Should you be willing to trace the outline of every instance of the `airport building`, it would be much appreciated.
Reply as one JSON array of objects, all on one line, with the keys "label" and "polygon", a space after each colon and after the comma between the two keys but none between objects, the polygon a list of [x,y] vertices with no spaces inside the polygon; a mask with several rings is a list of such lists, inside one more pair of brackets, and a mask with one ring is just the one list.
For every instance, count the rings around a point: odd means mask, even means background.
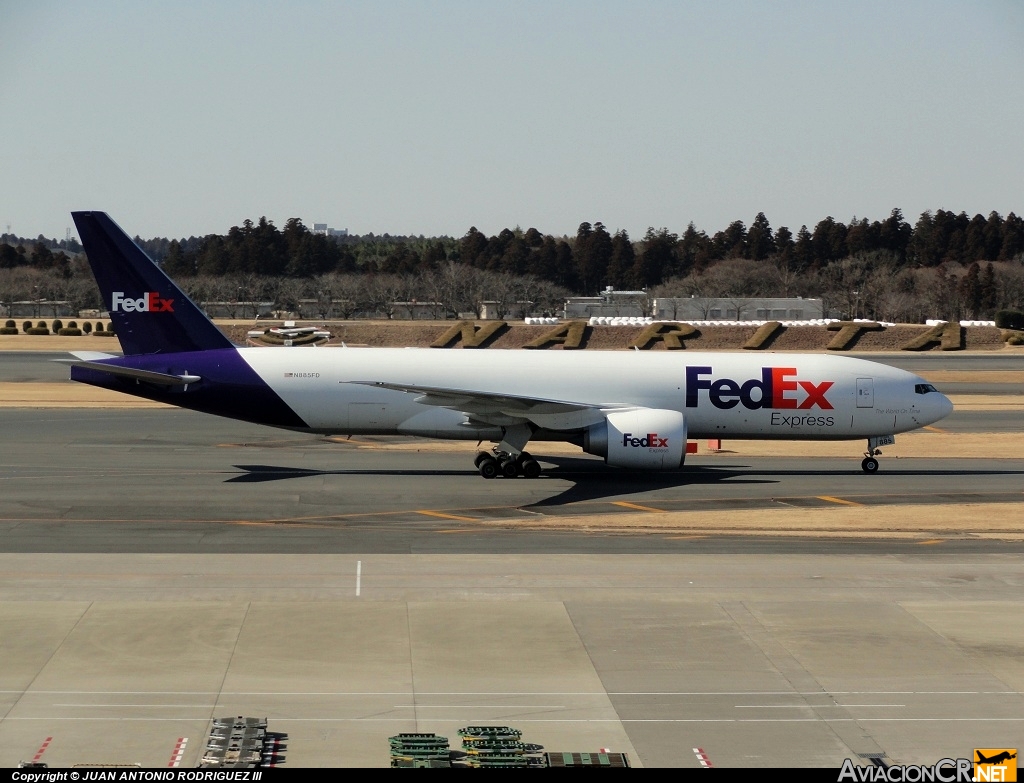
[{"label": "airport building", "polygon": [[736,297],[692,297],[655,298],[652,304],[652,316],[658,320],[718,320],[741,321],[794,320],[808,320],[838,317],[834,311],[825,312],[825,305],[822,299],[771,297],[754,298]]},{"label": "airport building", "polygon": [[592,317],[642,317],[648,314],[649,297],[646,291],[615,290],[610,285],[597,297],[571,297],[566,300],[563,313],[565,319],[584,319]]},{"label": "airport building", "polygon": [[328,236],[334,236],[347,237],[349,234],[348,229],[337,229],[329,227],[327,223],[314,223],[310,233]]},{"label": "airport building", "polygon": [[650,299],[646,291],[620,291],[608,287],[597,297],[570,297],[565,302],[564,319],[586,319],[592,317],[639,317],[650,316],[657,320],[712,320],[735,321],[797,320],[810,320],[839,316],[833,311],[825,312],[827,308],[821,299],[793,297],[661,297]]}]

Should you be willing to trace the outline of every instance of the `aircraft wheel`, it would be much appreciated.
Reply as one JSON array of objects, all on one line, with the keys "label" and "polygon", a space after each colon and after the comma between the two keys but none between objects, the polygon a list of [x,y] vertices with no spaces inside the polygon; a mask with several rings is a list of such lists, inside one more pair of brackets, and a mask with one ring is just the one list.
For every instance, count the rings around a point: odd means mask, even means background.
[{"label": "aircraft wheel", "polygon": [[497,461],[488,455],[487,455],[485,459],[481,460],[477,467],[482,477],[486,479],[493,479],[499,474],[500,467]]},{"label": "aircraft wheel", "polygon": [[510,458],[501,463],[500,468],[502,476],[508,478],[515,478],[519,473],[519,465],[514,458]]},{"label": "aircraft wheel", "polygon": [[518,459],[521,464],[529,460],[533,459],[531,455],[528,452],[522,451]]},{"label": "aircraft wheel", "polygon": [[879,468],[879,461],[873,457],[867,457],[862,461],[861,466],[863,471],[868,474],[873,474],[877,472]]},{"label": "aircraft wheel", "polygon": [[479,469],[482,462],[487,459],[492,459],[491,455],[486,452],[482,451],[478,452],[474,460],[475,467]]},{"label": "aircraft wheel", "polygon": [[541,470],[540,464],[534,458],[528,458],[521,461],[521,469],[524,477],[531,479],[539,477]]}]

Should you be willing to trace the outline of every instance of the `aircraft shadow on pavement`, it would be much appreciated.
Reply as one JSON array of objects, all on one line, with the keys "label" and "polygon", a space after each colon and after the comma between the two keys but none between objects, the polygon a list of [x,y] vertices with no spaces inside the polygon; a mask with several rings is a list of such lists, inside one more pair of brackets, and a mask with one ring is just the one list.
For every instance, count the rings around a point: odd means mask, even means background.
[{"label": "aircraft shadow on pavement", "polygon": [[[656,472],[629,472],[607,466],[593,460],[542,457],[542,463],[555,464],[557,469],[543,473],[540,480],[595,481],[613,484],[620,488],[629,485],[635,485],[638,489],[709,483],[745,475],[746,471],[733,467],[725,468],[687,467],[672,471]],[[384,476],[410,475],[469,476],[478,475],[475,469],[438,469],[434,468],[402,469],[315,469],[296,467],[264,465],[233,465],[243,473],[226,479],[224,483],[255,483],[332,475],[343,476],[379,475]],[[773,483],[759,479],[751,483]],[[765,476],[773,475],[771,471],[762,471]],[[494,479],[499,482],[508,479]]]},{"label": "aircraft shadow on pavement", "polygon": [[[493,479],[504,484],[509,481],[526,482],[523,487],[542,488],[545,481],[571,482],[571,486],[544,499],[523,507],[555,507],[583,501],[617,497],[690,485],[706,485],[728,480],[734,484],[771,484],[776,482],[768,477],[747,479],[742,468],[691,467],[664,472],[632,473],[609,467],[593,459],[542,457],[541,461],[547,466],[556,466],[535,480],[513,479]],[[225,483],[257,483],[325,476],[397,476],[402,475],[475,476],[474,469],[460,470],[416,469],[390,470],[373,469],[367,470],[326,470],[264,465],[234,465],[242,474],[226,479]]]},{"label": "aircraft shadow on pavement", "polygon": [[[638,473],[612,468],[595,459],[557,456],[551,457],[544,456],[539,459],[546,468],[540,479],[493,479],[504,485],[510,481],[524,482],[525,487],[541,489],[545,481],[570,482],[570,486],[543,499],[527,504],[522,508],[552,508],[581,502],[608,499],[689,486],[696,487],[727,482],[732,485],[777,484],[788,477],[817,477],[862,475],[858,465],[854,464],[833,469],[766,469],[749,465],[709,466],[688,465],[673,471]],[[242,473],[226,479],[226,483],[258,483],[327,476],[475,476],[474,469],[350,469],[326,470],[284,466],[258,465],[234,465]],[[886,477],[898,479],[914,476],[1024,475],[1024,470],[898,470],[890,466],[890,470],[864,479],[875,484],[885,484]]]},{"label": "aircraft shadow on pavement", "polygon": [[731,465],[727,467],[690,465],[674,470],[659,472],[632,472],[608,466],[592,458],[550,457],[544,456],[540,461],[557,466],[555,470],[546,476],[574,482],[572,486],[558,494],[523,507],[551,507],[666,489],[717,484],[725,481],[737,485],[778,483],[771,471],[757,471],[754,479],[755,472],[745,465]]},{"label": "aircraft shadow on pavement", "polygon": [[362,475],[385,476],[414,475],[444,475],[457,476],[477,473],[473,470],[405,469],[350,469],[326,470],[264,465],[234,465],[233,467],[244,473],[226,479],[225,483],[258,483],[290,479],[337,475],[338,476],[358,476]]}]

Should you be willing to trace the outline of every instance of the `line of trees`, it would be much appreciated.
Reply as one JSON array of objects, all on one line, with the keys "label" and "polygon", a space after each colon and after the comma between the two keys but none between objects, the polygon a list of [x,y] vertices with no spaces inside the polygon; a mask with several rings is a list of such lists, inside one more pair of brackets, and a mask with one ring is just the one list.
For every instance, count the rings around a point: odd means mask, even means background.
[{"label": "line of trees", "polygon": [[[295,309],[315,298],[354,302],[355,312],[372,309],[387,314],[381,300],[435,302],[442,317],[479,309],[483,301],[536,301],[536,311],[556,310],[555,299],[571,294],[592,294],[609,285],[617,289],[645,289],[653,296],[753,297],[798,295],[820,297],[848,316],[914,321],[926,317],[991,317],[995,310],[1024,308],[1024,220],[1012,213],[969,216],[942,210],[924,212],[912,227],[895,208],[885,220],[854,219],[845,224],[828,217],[793,234],[785,225],[774,230],[762,212],[748,226],[737,220],[711,236],[690,224],[681,235],[652,227],[636,242],[623,229],[611,234],[601,222],[580,224],[575,236],[557,237],[515,227],[489,237],[473,227],[462,237],[329,236],[312,232],[296,217],[279,229],[265,218],[233,227],[225,235],[136,241],[198,300],[275,302],[280,310]],[[74,244],[39,239],[26,242],[4,234],[0,246],[0,303],[21,299],[66,299],[84,307],[100,306],[98,294]]]},{"label": "line of trees", "polygon": [[[1011,212],[1005,218],[993,211],[987,217],[941,210],[924,212],[912,227],[897,208],[883,221],[853,218],[847,225],[827,216],[811,229],[802,225],[795,235],[785,226],[773,230],[763,212],[748,227],[739,219],[710,236],[690,223],[681,235],[652,227],[636,242],[623,229],[611,235],[602,223],[581,223],[575,237],[543,235],[536,229],[506,229],[490,238],[472,226],[461,239],[400,236],[329,236],[311,232],[298,217],[289,219],[281,230],[265,218],[232,227],[227,234],[183,239],[135,239],[173,276],[241,274],[300,277],[336,272],[403,274],[434,269],[449,260],[492,271],[534,275],[586,295],[603,286],[644,288],[735,258],[764,261],[799,272],[818,269],[850,256],[886,251],[899,266],[922,267],[1018,260],[1024,252],[1024,220]],[[24,239],[5,233],[0,236],[0,269],[29,266],[69,273],[68,259],[82,250],[75,240]]]},{"label": "line of trees", "polygon": [[14,246],[23,245],[29,246],[40,244],[52,251],[57,251],[61,250],[72,255],[82,252],[83,248],[77,239],[72,238],[63,240],[58,240],[55,238],[48,238],[41,234],[34,240],[22,238],[12,233],[0,233],[0,246],[5,244]]},{"label": "line of trees", "polygon": [[704,271],[725,260],[743,259],[770,264],[788,274],[812,273],[851,256],[866,257],[880,253],[898,268],[934,268],[944,264],[968,265],[974,262],[1019,261],[1024,251],[1024,220],[1011,213],[1005,218],[993,211],[987,218],[943,211],[923,213],[912,228],[897,208],[883,222],[854,218],[848,225],[827,217],[811,230],[802,225],[795,236],[785,225],[774,231],[763,213],[758,213],[749,228],[740,220],[710,236],[690,223],[682,235],[650,227],[642,239],[634,243],[624,230],[612,234],[600,223],[581,223],[574,239],[543,236],[533,228],[524,232],[506,230],[489,239],[472,227],[458,244],[461,261],[484,268],[533,273],[581,293],[594,293],[601,285],[640,289]]},{"label": "line of trees", "polygon": [[171,275],[216,275],[246,273],[300,277],[336,272],[406,274],[436,269],[446,261],[517,275],[529,274],[581,294],[593,294],[604,286],[640,289],[706,269],[723,260],[737,258],[768,262],[796,273],[815,271],[847,257],[883,252],[901,268],[1015,260],[1024,254],[1024,220],[1011,212],[1005,218],[992,211],[987,217],[941,210],[924,212],[912,227],[897,208],[883,221],[853,218],[847,225],[827,216],[811,229],[802,225],[795,235],[784,225],[774,231],[764,213],[758,213],[749,227],[738,220],[710,236],[690,223],[681,235],[652,227],[636,242],[623,229],[612,234],[601,222],[580,224],[575,237],[544,235],[536,229],[505,229],[490,238],[472,226],[461,239],[375,235],[335,237],[311,233],[298,218],[289,219],[281,231],[265,218],[230,228],[228,234],[181,240],[153,239],[142,243]]}]

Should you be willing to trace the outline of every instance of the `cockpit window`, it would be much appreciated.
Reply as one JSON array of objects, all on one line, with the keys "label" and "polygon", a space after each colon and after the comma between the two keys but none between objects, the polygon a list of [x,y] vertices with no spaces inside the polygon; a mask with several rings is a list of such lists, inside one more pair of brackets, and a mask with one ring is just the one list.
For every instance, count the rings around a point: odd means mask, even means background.
[{"label": "cockpit window", "polygon": [[926,394],[932,392],[939,392],[932,384],[923,383],[925,384],[915,384],[915,393],[920,394]]}]

